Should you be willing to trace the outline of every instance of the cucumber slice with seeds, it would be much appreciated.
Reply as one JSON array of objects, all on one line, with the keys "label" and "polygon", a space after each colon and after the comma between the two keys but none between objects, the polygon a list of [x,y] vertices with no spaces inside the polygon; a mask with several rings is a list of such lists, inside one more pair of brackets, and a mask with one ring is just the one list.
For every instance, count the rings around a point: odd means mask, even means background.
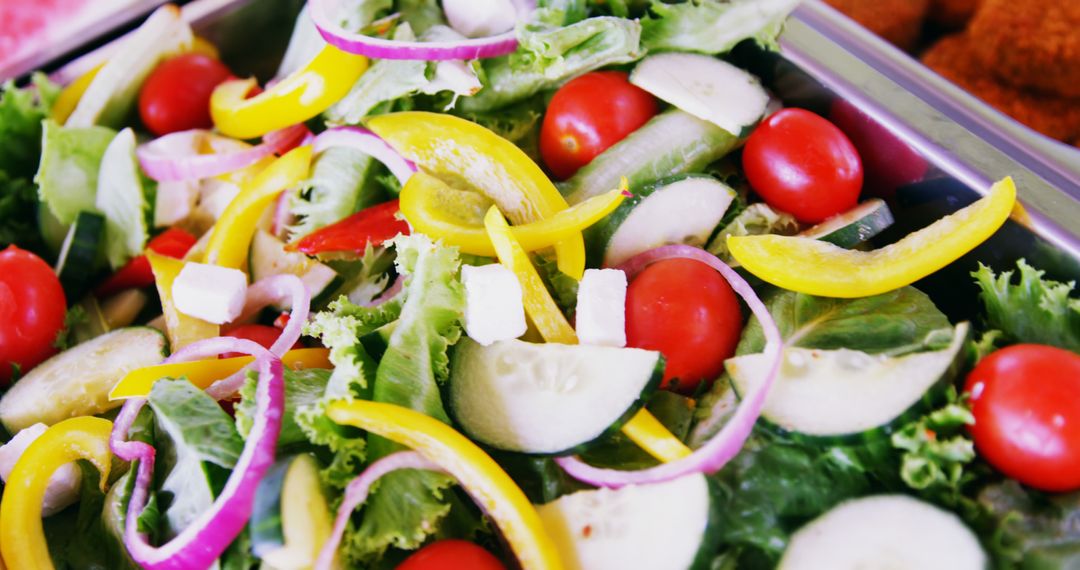
[{"label": "cucumber slice with seeds", "polygon": [[831,218],[802,232],[800,236],[829,242],[844,248],[852,248],[864,242],[877,235],[893,224],[894,218],[889,208],[883,200],[875,198],[865,201],[849,211]]}]

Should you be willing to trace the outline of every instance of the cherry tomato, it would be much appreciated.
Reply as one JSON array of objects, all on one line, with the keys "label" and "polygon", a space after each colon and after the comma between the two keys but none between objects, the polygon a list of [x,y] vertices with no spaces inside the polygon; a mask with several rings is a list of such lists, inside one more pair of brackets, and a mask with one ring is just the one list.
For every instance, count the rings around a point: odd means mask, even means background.
[{"label": "cherry tomato", "polygon": [[1020,344],[1001,349],[984,358],[968,376],[965,389],[970,393],[975,423],[971,431],[977,451],[992,465],[1005,474],[1029,486],[1046,491],[1058,492],[1080,489],[1080,361],[1080,355],[1055,347],[1032,344]]},{"label": "cherry tomato", "polygon": [[210,96],[216,86],[232,77],[230,70],[218,60],[201,53],[186,53],[167,60],[157,66],[144,83],[139,98],[139,111],[143,122],[150,131],[157,135],[198,128],[209,128],[213,125],[209,108]]},{"label": "cherry tomato", "polygon": [[505,566],[492,554],[478,545],[467,541],[447,539],[438,541],[424,547],[397,566],[396,570],[506,570]]},{"label": "cherry tomato", "polygon": [[64,325],[66,309],[66,299],[60,283],[52,268],[36,255],[12,245],[0,252],[0,385],[7,385],[13,376],[16,366],[21,373],[25,373],[58,351],[53,344]]},{"label": "cherry tomato", "polygon": [[[223,332],[223,336],[254,341],[265,348],[270,349],[273,344],[281,334],[282,329],[270,326],[255,324],[250,324],[246,325],[241,325]],[[239,353],[224,353],[221,358],[228,358],[244,355]],[[302,346],[298,340],[290,349],[300,348]]]},{"label": "cherry tomato", "polygon": [[[100,298],[104,298],[124,290],[147,287],[154,284],[155,280],[148,260],[144,254],[134,258],[104,281],[95,291],[95,295]],[[164,232],[150,240],[146,248],[159,254],[179,259],[183,257],[198,240],[195,236],[179,228],[169,228]]]},{"label": "cherry tomato", "polygon": [[860,157],[854,146],[844,133],[827,120],[806,110],[791,108],[781,110],[764,120],[750,135],[743,150],[743,167],[750,185],[770,206],[789,213],[804,223],[817,223],[853,208],[857,203],[863,180],[863,170]]},{"label": "cherry tomato", "polygon": [[652,264],[632,280],[627,290],[626,311],[627,346],[661,351],[667,361],[662,386],[691,394],[701,382],[712,382],[722,373],[724,360],[732,356],[742,331],[742,315],[738,301],[731,287],[721,275],[706,264],[691,259],[669,259]]},{"label": "cherry tomato", "polygon": [[553,174],[560,179],[568,178],[598,155],[644,124],[657,113],[657,102],[651,94],[629,83],[627,73],[612,71],[587,73],[571,81],[559,89],[552,98],[542,124],[540,139],[540,152],[544,162]]}]

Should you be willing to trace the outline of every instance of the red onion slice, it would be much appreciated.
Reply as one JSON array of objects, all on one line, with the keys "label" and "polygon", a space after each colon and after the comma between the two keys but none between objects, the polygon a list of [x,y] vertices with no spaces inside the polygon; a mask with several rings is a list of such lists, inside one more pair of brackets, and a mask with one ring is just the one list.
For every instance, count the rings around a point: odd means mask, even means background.
[{"label": "red onion slice", "polygon": [[220,337],[191,344],[182,359],[174,355],[166,361],[175,362],[212,356],[227,352],[238,352],[256,356],[255,366],[259,371],[254,422],[237,463],[222,491],[211,506],[168,543],[155,547],[148,542],[148,537],[138,531],[138,519],[146,506],[153,477],[156,452],[153,446],[143,442],[126,440],[128,432],[147,399],[141,398],[127,400],[117,418],[110,440],[110,447],[116,456],[127,461],[139,461],[134,488],[128,505],[124,533],[124,542],[133,560],[146,570],[185,570],[210,567],[244,529],[250,516],[256,488],[275,458],[275,450],[284,411],[284,386],[282,362],[253,341]]},{"label": "red onion slice", "polygon": [[[309,0],[308,5],[311,18],[322,37],[330,44],[344,51],[380,59],[441,61],[446,60],[465,60],[495,57],[515,52],[518,44],[515,30],[489,37],[454,41],[421,42],[415,41],[397,41],[373,37],[347,31],[338,24],[333,17],[341,0]],[[535,7],[535,1],[514,0],[519,22],[527,17]]]},{"label": "red onion slice", "polygon": [[403,186],[417,169],[414,163],[403,157],[382,139],[372,132],[360,127],[342,126],[329,129],[315,137],[312,150],[316,153],[320,153],[331,147],[338,146],[347,146],[358,150],[374,158],[386,166]]},{"label": "red onion slice", "polygon": [[237,152],[220,152],[212,154],[198,154],[196,150],[202,141],[209,137],[221,137],[207,130],[190,130],[165,135],[139,147],[136,153],[143,171],[151,178],[159,182],[173,182],[208,178],[236,171],[251,165],[268,156],[284,153],[302,143],[311,132],[302,123],[266,135],[261,144]]},{"label": "red onion slice", "polygon": [[400,451],[384,457],[374,462],[357,477],[349,483],[345,490],[342,503],[338,510],[331,536],[323,546],[314,566],[314,570],[332,570],[335,554],[339,546],[349,519],[353,511],[366,500],[374,483],[383,476],[391,472],[403,469],[427,470],[446,473],[441,467],[414,451]]},{"label": "red onion slice", "polygon": [[598,468],[588,465],[575,456],[556,458],[556,462],[570,475],[576,479],[598,487],[618,488],[628,485],[665,482],[691,473],[714,473],[720,469],[741,450],[763,408],[767,394],[779,371],[782,358],[783,342],[778,328],[770,313],[748,283],[736,272],[714,256],[699,248],[686,245],[668,245],[636,255],[620,267],[630,279],[651,263],[672,258],[686,258],[702,262],[717,270],[743,299],[762,326],[766,342],[764,351],[770,364],[765,381],[742,399],[735,413],[718,433],[687,457],[650,468],[634,471]]}]

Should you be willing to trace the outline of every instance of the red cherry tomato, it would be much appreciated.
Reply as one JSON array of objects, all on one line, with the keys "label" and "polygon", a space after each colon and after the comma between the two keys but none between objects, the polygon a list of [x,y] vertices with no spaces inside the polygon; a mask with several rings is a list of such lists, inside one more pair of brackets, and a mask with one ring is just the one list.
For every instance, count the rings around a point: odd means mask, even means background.
[{"label": "red cherry tomato", "polygon": [[[281,334],[282,330],[278,328],[270,326],[255,324],[249,324],[247,325],[241,325],[223,332],[223,336],[254,341],[265,348],[270,349],[273,344]],[[221,358],[227,358],[239,356],[244,356],[244,354],[238,353],[224,353]],[[298,340],[290,349],[300,348],[302,346]]]},{"label": "red cherry tomato", "polygon": [[1005,474],[1029,486],[1046,491],[1059,492],[1080,489],[1080,361],[1080,355],[1055,347],[1032,344],[1020,344],[998,350],[981,361],[968,376],[965,388],[970,394],[975,423],[971,431],[977,451],[992,465]]},{"label": "red cherry tomato", "polygon": [[505,566],[492,554],[478,545],[467,541],[447,539],[438,541],[424,547],[397,566],[396,570],[506,570]]},{"label": "red cherry tomato", "polygon": [[167,60],[157,66],[144,83],[139,98],[139,111],[143,122],[150,131],[157,135],[198,128],[209,128],[213,125],[210,114],[209,105],[211,93],[219,84],[232,77],[230,70],[218,60],[203,54],[187,53]]},{"label": "red cherry tomato", "polygon": [[724,360],[732,356],[742,331],[742,315],[736,296],[727,281],[717,272],[706,264],[691,259],[669,259],[652,264],[635,277],[628,287],[626,305],[627,346],[661,351],[667,361],[662,386],[691,394],[701,382],[712,382],[722,373]]},{"label": "red cherry tomato", "polygon": [[23,374],[58,351],[53,344],[59,332],[63,327],[66,310],[66,299],[60,283],[52,268],[36,255],[11,245],[0,253],[0,385],[9,384],[16,367]]},{"label": "red cherry tomato", "polygon": [[860,158],[854,146],[844,133],[827,120],[806,110],[792,108],[781,110],[764,120],[750,135],[743,151],[743,167],[751,187],[771,206],[789,213],[804,223],[818,223],[832,216],[849,210],[857,204],[863,181],[863,170]]},{"label": "red cherry tomato", "polygon": [[[127,289],[141,288],[153,285],[155,281],[149,261],[144,254],[134,258],[104,281],[95,291],[95,295],[101,299]],[[183,257],[198,240],[195,236],[179,228],[169,228],[164,232],[150,240],[146,248],[159,254],[179,259]]]},{"label": "red cherry tomato", "polygon": [[550,102],[542,124],[540,139],[540,152],[544,162],[553,174],[560,179],[568,178],[598,155],[644,124],[657,113],[657,102],[651,94],[629,83],[627,73],[612,71],[587,73],[569,82],[557,91]]}]

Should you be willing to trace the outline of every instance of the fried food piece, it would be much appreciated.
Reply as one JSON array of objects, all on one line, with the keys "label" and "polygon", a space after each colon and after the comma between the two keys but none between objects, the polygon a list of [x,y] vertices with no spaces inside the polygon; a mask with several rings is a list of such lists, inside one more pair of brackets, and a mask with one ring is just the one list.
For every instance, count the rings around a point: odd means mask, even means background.
[{"label": "fried food piece", "polygon": [[1071,97],[1080,97],[1080,0],[985,0],[972,20],[968,29],[978,56],[998,77],[1015,86],[1032,88]]},{"label": "fried food piece", "polygon": [[1047,136],[1064,141],[1070,141],[1080,136],[1080,99],[1064,97],[1030,91],[1004,84],[994,77],[976,54],[976,41],[965,33],[943,38],[923,55],[923,63],[945,77],[1014,119]]},{"label": "fried food piece", "polygon": [[961,28],[968,23],[983,0],[931,0],[928,15],[929,20],[944,27],[957,29]]},{"label": "fried food piece", "polygon": [[829,4],[876,34],[905,51],[914,50],[920,36],[922,25],[928,11],[930,0],[824,0]]}]

